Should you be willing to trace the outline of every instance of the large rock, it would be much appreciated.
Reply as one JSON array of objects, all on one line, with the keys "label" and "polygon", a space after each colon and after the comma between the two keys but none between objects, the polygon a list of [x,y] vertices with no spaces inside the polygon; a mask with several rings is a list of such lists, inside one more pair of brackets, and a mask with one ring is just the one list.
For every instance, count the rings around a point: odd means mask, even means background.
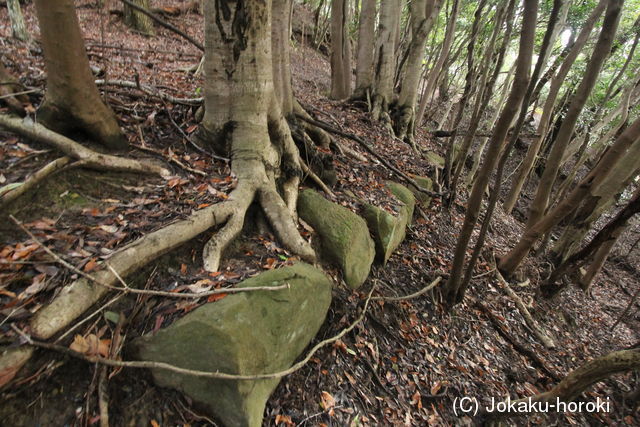
[{"label": "large rock", "polygon": [[298,200],[298,213],[303,220],[308,223],[318,232],[321,242],[321,252],[326,259],[340,267],[343,273],[345,282],[350,288],[354,289],[362,285],[368,276],[375,256],[375,250],[374,243],[370,236],[366,222],[360,217],[348,209],[331,202],[312,190],[306,190],[300,193]]},{"label": "large rock", "polygon": [[390,181],[386,182],[387,187],[390,191],[398,200],[404,204],[407,211],[408,219],[408,224],[411,224],[415,207],[415,196],[408,188],[401,184]]},{"label": "large rock", "polygon": [[[275,291],[256,291],[230,295],[214,303],[205,304],[156,334],[140,338],[133,343],[138,356],[142,359],[169,363],[178,366],[198,370],[248,375],[275,372],[289,368],[315,335],[324,321],[331,299],[332,282],[321,271],[308,264],[298,263],[293,266],[269,271],[244,281],[238,287],[264,286],[276,286],[287,282],[291,288]],[[227,426],[261,426],[266,401],[281,379],[249,381],[216,380],[178,374],[165,370],[156,369],[151,371],[158,385],[179,389]]]},{"label": "large rock", "polygon": [[404,203],[396,216],[380,208],[369,204],[364,205],[362,213],[368,224],[372,234],[375,243],[377,260],[384,265],[395,250],[405,238],[408,221],[408,213]]},{"label": "large rock", "polygon": [[428,163],[433,166],[440,169],[444,168],[445,164],[445,160],[443,157],[436,153],[432,151],[429,151],[425,152],[425,157]]},{"label": "large rock", "polygon": [[[409,175],[424,189],[432,191],[433,189],[433,181],[428,177],[411,174]],[[432,198],[428,195],[419,191],[412,186],[410,189],[414,195],[417,200],[426,208],[430,205]]]}]

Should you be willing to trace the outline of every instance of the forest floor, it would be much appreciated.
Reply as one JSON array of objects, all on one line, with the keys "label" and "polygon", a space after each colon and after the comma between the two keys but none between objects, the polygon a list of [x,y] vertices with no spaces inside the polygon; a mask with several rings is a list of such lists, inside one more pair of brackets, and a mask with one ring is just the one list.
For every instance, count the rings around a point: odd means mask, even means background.
[{"label": "forest floor", "polygon": [[[527,328],[514,302],[499,289],[491,265],[491,253],[501,254],[519,237],[523,224],[497,209],[485,252],[464,302],[448,313],[437,301],[438,291],[399,303],[375,301],[358,327],[333,346],[322,348],[306,367],[283,379],[267,404],[264,425],[463,425],[475,423],[474,417],[454,413],[454,400],[464,397],[478,398],[483,405],[510,397],[517,398],[545,391],[571,370],[592,358],[636,344],[640,339],[640,316],[637,303],[612,332],[611,328],[640,287],[638,257],[625,256],[624,247],[617,250],[616,263],[609,261],[588,295],[571,286],[552,302],[537,298],[534,293],[548,266],[541,258],[530,257],[522,270],[530,284],[512,287],[530,305],[532,313],[555,340],[558,348],[547,351]],[[32,314],[53,298],[75,274],[64,270],[7,217],[12,214],[51,249],[87,273],[120,246],[186,215],[195,209],[224,200],[234,183],[227,163],[200,152],[184,137],[197,129],[193,107],[159,102],[134,89],[106,86],[103,91],[131,141],[130,157],[163,159],[175,175],[169,179],[68,169],[0,213],[0,344],[13,345],[19,340],[12,326],[23,328]],[[201,97],[202,79],[183,69],[198,64],[199,51],[163,28],[152,39],[129,31],[118,16],[100,11],[93,0],[76,2],[91,61],[110,80],[138,81],[177,97]],[[419,290],[438,276],[446,277],[464,210],[465,191],[460,191],[459,200],[448,214],[437,200],[417,214],[404,242],[385,267],[374,266],[366,284],[355,293],[337,286],[327,320],[315,341],[333,336],[356,318],[372,285],[377,284],[376,295],[407,295]],[[92,425],[98,423],[98,367],[43,350],[28,364],[28,374],[1,391],[0,425]],[[231,285],[267,269],[277,268],[295,260],[270,234],[260,235],[250,227],[224,259],[219,273],[208,274],[202,269],[199,254],[206,235],[165,256],[127,281],[155,289],[196,292]],[[316,118],[361,137],[401,170],[419,175],[432,175],[433,169],[406,144],[395,140],[358,105],[328,100],[330,66],[327,57],[299,41],[291,45],[295,95]],[[179,393],[153,386],[148,371],[110,370],[108,393],[112,425],[208,425],[212,423]],[[131,316],[124,332],[127,341],[171,323],[176,317],[216,298],[187,301],[154,297],[126,298],[77,328],[72,334],[93,334],[108,342],[114,338],[113,315],[121,311]],[[609,413],[536,415],[519,421],[524,424],[639,425],[640,412],[632,412],[623,395],[640,387],[638,374],[628,373],[597,384],[581,396],[581,400],[610,399]],[[382,183],[389,179],[403,182],[351,140],[338,138],[339,142],[364,156],[365,163],[337,154],[334,159],[340,181],[335,189],[337,202],[357,211],[358,207],[342,193],[347,189],[362,199],[384,205],[389,196]],[[0,186],[18,181],[58,156],[51,149],[0,131]],[[11,40],[6,9],[0,8],[1,61],[29,87],[45,88],[42,53],[37,43],[26,44]],[[202,15],[191,13],[166,19],[202,41]],[[416,137],[419,146],[444,155],[446,139],[432,139],[421,130]],[[37,35],[33,3],[23,7],[28,26]],[[537,361],[519,352],[506,337],[537,354]],[[505,327],[501,334],[481,307],[487,307]],[[36,108],[42,95],[35,91],[30,98]],[[329,268],[328,273],[339,281],[339,273]],[[70,336],[60,342],[69,346]]]}]

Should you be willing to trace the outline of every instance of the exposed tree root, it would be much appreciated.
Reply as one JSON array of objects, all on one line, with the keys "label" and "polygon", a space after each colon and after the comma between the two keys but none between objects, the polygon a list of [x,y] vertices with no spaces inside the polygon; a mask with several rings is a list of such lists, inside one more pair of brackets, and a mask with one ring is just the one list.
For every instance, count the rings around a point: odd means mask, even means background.
[{"label": "exposed tree root", "polygon": [[[544,403],[553,403],[552,408],[559,409],[554,403],[558,400],[562,402],[570,402],[574,400],[584,391],[593,384],[606,379],[614,374],[640,368],[640,348],[630,349],[612,352],[588,362],[570,373],[558,384],[547,392],[514,401],[515,408],[519,408],[518,404],[523,403],[539,403],[544,405],[531,406],[527,405],[523,407],[534,409],[532,412],[537,412],[535,408],[545,408]],[[495,418],[517,414],[505,412],[494,414]],[[519,411],[516,413],[523,413],[527,411]],[[542,412],[548,412],[548,410],[542,410]]]},{"label": "exposed tree root", "polygon": [[[223,223],[233,215],[233,204],[227,202],[213,205],[195,212],[189,217],[153,232],[127,245],[113,254],[108,260],[108,264],[114,269],[102,269],[93,275],[94,280],[102,284],[112,286],[119,281],[119,276],[124,277],[142,267],[167,252],[190,240],[210,228]],[[30,324],[33,335],[44,339],[48,339],[66,327],[110,291],[108,287],[95,284],[83,277],[66,286],[51,303],[40,310],[32,318]]]},{"label": "exposed tree root", "polygon": [[79,161],[75,165],[93,169],[102,170],[113,170],[151,174],[157,174],[163,176],[169,176],[170,172],[166,169],[153,163],[99,153],[89,149],[64,136],[52,131],[28,118],[22,119],[4,114],[0,114],[0,127],[30,139],[55,147],[70,157]]},{"label": "exposed tree root", "polygon": [[6,204],[10,203],[36,186],[44,180],[71,164],[73,166],[71,157],[64,156],[49,163],[39,170],[37,171],[17,187],[12,189],[7,192],[0,195],[0,208],[4,207]]}]

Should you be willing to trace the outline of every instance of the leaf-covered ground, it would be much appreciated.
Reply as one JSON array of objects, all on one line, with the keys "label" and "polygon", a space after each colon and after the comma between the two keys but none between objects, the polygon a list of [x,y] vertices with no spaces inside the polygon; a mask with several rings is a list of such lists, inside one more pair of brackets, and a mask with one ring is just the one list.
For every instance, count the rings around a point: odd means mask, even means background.
[{"label": "leaf-covered ground", "polygon": [[[524,397],[546,390],[569,371],[591,358],[638,343],[640,336],[638,301],[615,329],[610,330],[639,287],[639,249],[628,255],[632,240],[624,240],[595,283],[590,297],[571,287],[553,302],[535,299],[535,289],[547,272],[547,263],[531,257],[523,269],[530,285],[513,287],[557,343],[556,350],[545,350],[530,332],[515,305],[498,287],[491,266],[492,251],[499,254],[515,242],[523,224],[498,209],[484,254],[465,302],[447,314],[437,302],[437,291],[403,302],[374,301],[362,324],[335,345],[321,349],[306,367],[283,380],[270,400],[264,417],[267,425],[473,424],[473,417],[454,414],[453,400],[467,396],[482,400]],[[131,144],[130,156],[162,159],[175,175],[167,179],[69,169],[0,212],[0,344],[13,346],[20,341],[14,327],[23,328],[30,317],[78,275],[60,266],[8,218],[10,213],[59,256],[88,273],[121,246],[207,205],[222,201],[236,183],[226,162],[208,155],[187,139],[196,128],[194,107],[163,102],[130,88],[105,85],[103,94],[117,114]],[[97,8],[94,1],[77,1],[77,7],[92,65],[107,80],[139,81],[178,98],[201,97],[202,78],[185,71],[201,59],[197,49],[163,28],[156,28],[158,35],[151,39],[127,30],[120,16]],[[330,338],[357,318],[370,287],[376,284],[376,295],[393,296],[413,294],[439,276],[446,277],[464,210],[464,190],[448,215],[437,200],[417,212],[406,239],[384,268],[375,266],[367,283],[357,293],[338,287],[326,322],[316,339]],[[99,421],[98,386],[101,368],[45,351],[39,352],[23,375],[1,393],[0,416],[6,425],[93,425]],[[208,274],[201,269],[200,254],[205,235],[159,260],[127,280],[140,287],[177,292],[201,292],[229,286],[258,273],[296,260],[268,233],[260,233],[256,227],[248,227],[244,237],[230,249],[218,273]],[[299,37],[291,46],[295,95],[314,117],[360,137],[404,172],[432,176],[433,168],[407,145],[392,138],[363,111],[363,105],[328,101],[329,68],[328,59]],[[126,342],[140,334],[154,331],[201,304],[214,303],[225,294],[190,300],[143,296],[122,298],[60,340],[61,344],[108,356],[114,342],[125,341],[121,357],[128,360]],[[211,423],[183,395],[153,386],[147,371],[108,369],[108,392],[112,425],[205,425]],[[397,177],[351,140],[338,138],[338,142],[365,157],[365,162],[339,153],[333,158],[339,178],[335,201],[357,211],[353,196],[386,207],[390,199],[383,182]],[[535,416],[527,420],[535,424],[639,424],[640,415],[623,396],[640,386],[639,378],[630,373],[602,382],[580,397],[585,400],[611,399],[611,413]],[[51,149],[0,131],[0,187],[19,181],[58,156]],[[37,43],[21,43],[11,39],[6,8],[0,8],[1,61],[29,88],[44,89],[43,55]],[[191,13],[165,18],[202,41],[202,15]],[[512,340],[538,354],[538,362],[520,353],[496,328],[478,302],[493,312]],[[433,140],[421,130],[417,139],[420,147],[444,154],[446,139]],[[37,39],[37,24],[32,3],[23,7],[28,26]],[[29,94],[34,107],[41,101],[41,91]],[[313,241],[313,233],[301,226],[300,232]],[[339,281],[339,273],[329,268],[327,272]],[[127,316],[125,323],[118,320],[119,312]]]}]

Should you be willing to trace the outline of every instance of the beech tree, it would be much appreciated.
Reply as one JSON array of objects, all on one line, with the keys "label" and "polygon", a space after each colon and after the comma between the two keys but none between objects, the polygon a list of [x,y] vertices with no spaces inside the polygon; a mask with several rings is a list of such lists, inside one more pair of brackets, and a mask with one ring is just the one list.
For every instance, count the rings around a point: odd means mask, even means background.
[{"label": "beech tree", "polygon": [[37,119],[53,130],[61,132],[80,131],[95,139],[95,141],[111,149],[122,149],[128,145],[112,111],[102,100],[91,72],[73,1],[69,0],[36,0],[35,3],[40,29],[47,79],[45,98],[38,110]]},{"label": "beech tree", "polygon": [[[256,199],[281,242],[293,252],[311,260],[315,259],[314,251],[298,232],[294,221],[300,172],[299,155],[281,108],[281,103],[274,89],[272,47],[271,38],[272,2],[225,2],[215,5],[208,1],[205,6],[206,25],[205,29],[207,50],[205,56],[205,113],[200,133],[217,151],[230,157],[232,169],[238,180],[238,185],[229,197],[233,212],[224,226],[206,245],[203,256],[206,270],[217,271],[223,249],[241,232],[248,206]],[[287,9],[290,0],[274,0],[273,4]]]},{"label": "beech tree", "polygon": [[351,50],[348,32],[349,16],[349,2],[346,0],[333,0],[331,12],[331,97],[335,99],[345,99],[351,94]]}]

